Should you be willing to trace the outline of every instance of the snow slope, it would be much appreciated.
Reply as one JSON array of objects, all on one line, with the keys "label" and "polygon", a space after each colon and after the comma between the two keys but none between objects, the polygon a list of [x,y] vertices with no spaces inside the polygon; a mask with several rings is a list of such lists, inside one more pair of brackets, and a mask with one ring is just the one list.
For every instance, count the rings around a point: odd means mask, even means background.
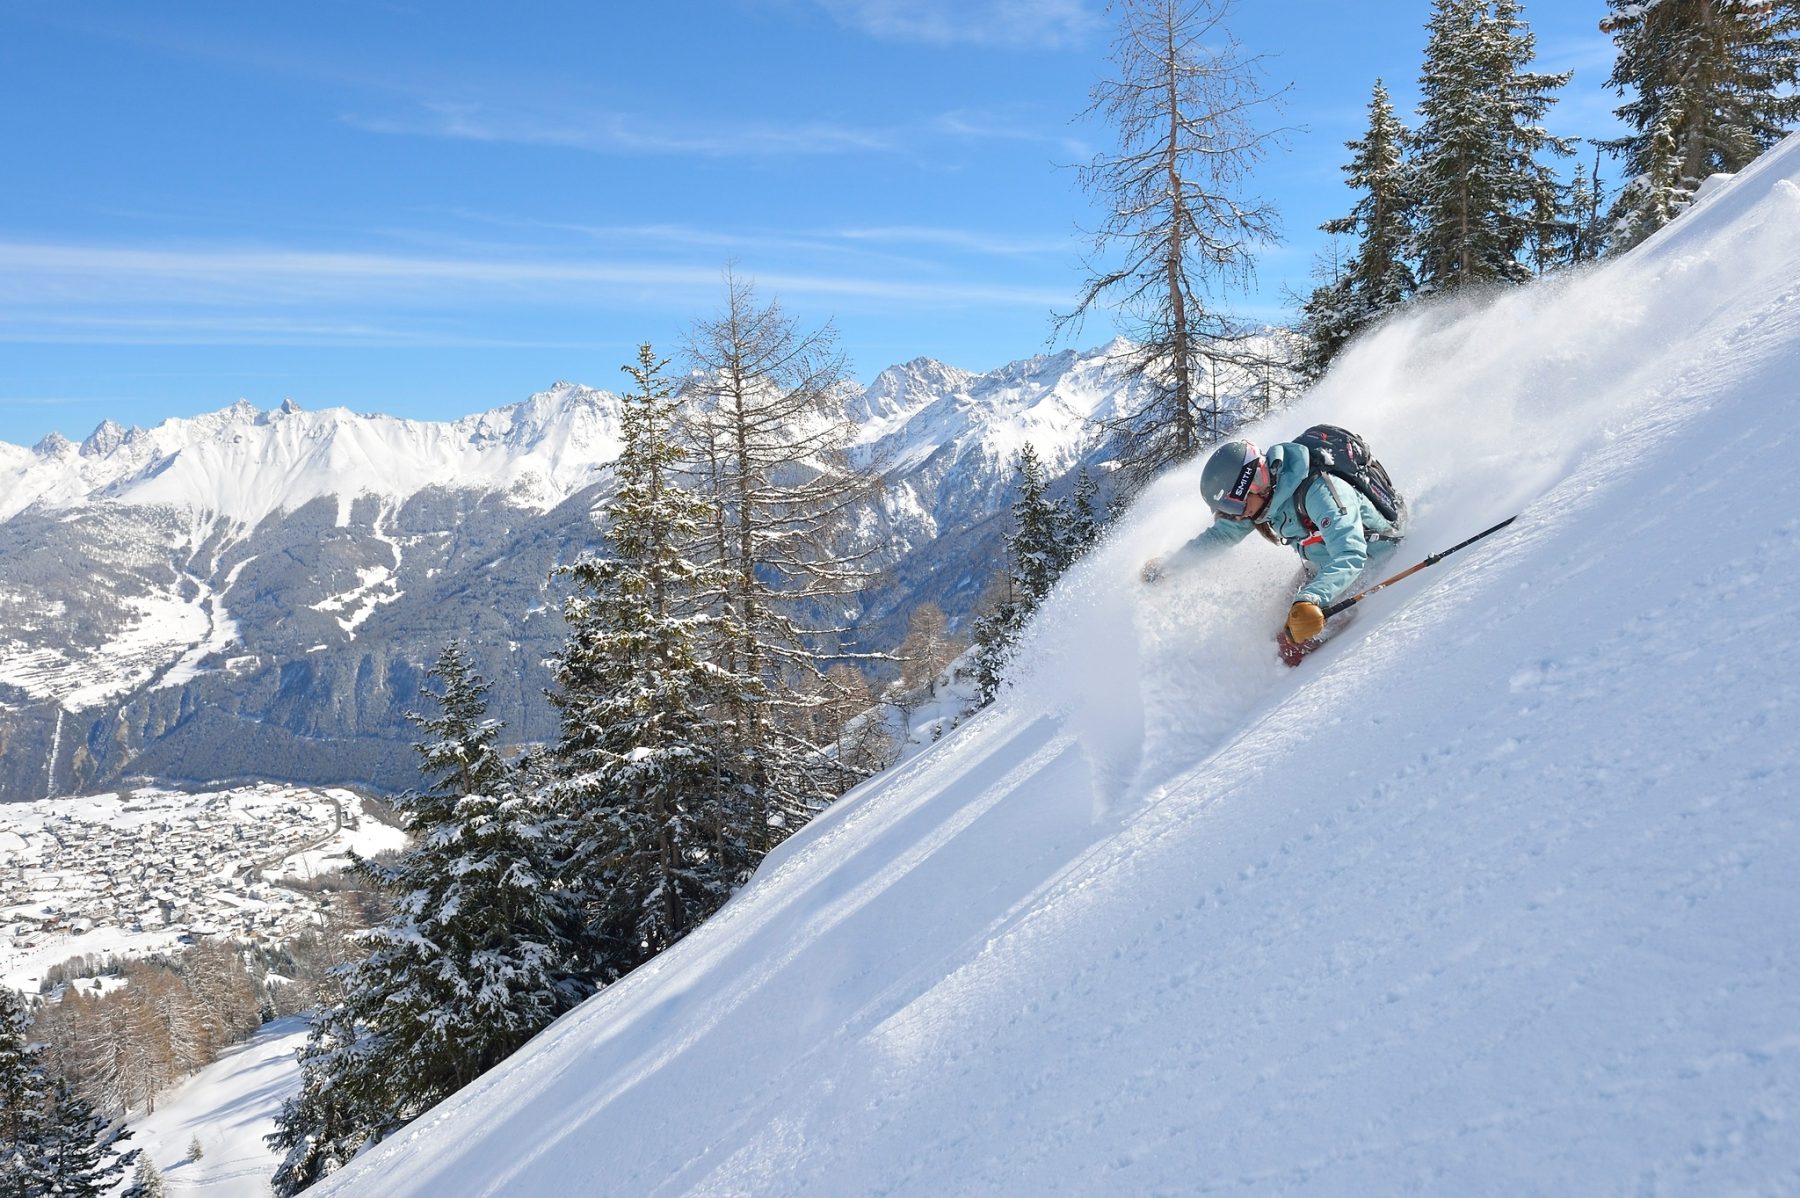
[{"label": "snow slope", "polygon": [[1132,582],[1136,564],[1198,528],[1192,469],[1161,482],[1052,599],[1023,654],[1036,668],[994,711],[848,797],[772,857],[753,884],[700,932],[549,1029],[511,1061],[319,1187],[324,1194],[1695,1194],[1800,1192],[1800,823],[1799,684],[1784,667],[1800,612],[1800,444],[1791,402],[1800,359],[1800,141],[1790,140],[1627,259],[1576,277],[1406,317],[1357,346],[1303,406],[1275,420],[1264,440],[1328,415],[1366,432],[1414,501],[1409,561],[1523,508],[1515,528],[1383,595],[1305,669],[1284,671],[1271,650],[1295,563],[1259,541],[1147,594]]},{"label": "snow slope", "polygon": [[[306,1021],[297,1017],[272,1022],[164,1098],[155,1112],[130,1120],[131,1144],[153,1160],[171,1197],[194,1194],[203,1198],[261,1198],[269,1193],[269,1182],[281,1158],[262,1141],[272,1130],[283,1101],[297,1090],[299,1076],[293,1057],[306,1041]],[[190,1145],[197,1139],[203,1152],[198,1162],[190,1158]]]}]

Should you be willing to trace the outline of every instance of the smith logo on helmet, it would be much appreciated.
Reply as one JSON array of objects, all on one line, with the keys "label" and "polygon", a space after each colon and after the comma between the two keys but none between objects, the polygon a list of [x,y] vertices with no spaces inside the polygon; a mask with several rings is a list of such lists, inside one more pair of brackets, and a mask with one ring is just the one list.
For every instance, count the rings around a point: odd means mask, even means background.
[{"label": "smith logo on helmet", "polygon": [[1230,492],[1230,497],[1235,501],[1243,501],[1247,496],[1256,475],[1257,460],[1253,459],[1244,465],[1236,482]]}]

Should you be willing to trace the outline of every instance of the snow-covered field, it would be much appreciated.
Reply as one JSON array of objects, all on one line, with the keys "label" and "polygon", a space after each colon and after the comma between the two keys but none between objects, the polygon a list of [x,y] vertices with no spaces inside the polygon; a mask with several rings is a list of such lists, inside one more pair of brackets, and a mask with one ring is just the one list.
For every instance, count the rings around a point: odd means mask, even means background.
[{"label": "snow-covered field", "polygon": [[1135,566],[1201,525],[1192,469],[1163,480],[1053,598],[1023,653],[1033,670],[997,709],[851,795],[771,858],[753,885],[697,934],[548,1030],[512,1060],[319,1188],[355,1195],[674,1194],[1800,1194],[1800,739],[1800,685],[1781,666],[1800,639],[1800,447],[1793,384],[1800,368],[1800,140],[1791,139],[1625,261],[1474,304],[1410,313],[1356,347],[1304,404],[1252,434],[1266,442],[1326,416],[1366,433],[1414,503],[1408,562],[1522,509],[1514,528],[1371,602],[1346,633],[1297,672],[1280,667],[1269,642],[1290,594],[1294,562],[1259,542],[1147,594]]}]

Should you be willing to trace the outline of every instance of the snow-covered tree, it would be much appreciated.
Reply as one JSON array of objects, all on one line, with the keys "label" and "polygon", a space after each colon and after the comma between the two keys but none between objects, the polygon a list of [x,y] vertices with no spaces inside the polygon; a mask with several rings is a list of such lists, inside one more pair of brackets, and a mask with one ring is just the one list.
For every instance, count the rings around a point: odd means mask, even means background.
[{"label": "snow-covered tree", "polygon": [[1605,248],[1606,227],[1603,215],[1605,193],[1597,160],[1591,175],[1583,164],[1578,164],[1567,195],[1564,218],[1564,236],[1562,260],[1567,264],[1575,265],[1596,260]]},{"label": "snow-covered tree", "polygon": [[472,672],[459,645],[442,652],[432,672],[444,690],[423,692],[440,712],[416,719],[426,739],[417,746],[430,787],[395,802],[411,844],[392,866],[362,865],[392,897],[393,915],[363,936],[370,956],[355,969],[346,1001],[382,1033],[383,1066],[393,1074],[398,1117],[408,1120],[504,1059],[586,993],[569,980],[572,913],[564,896],[551,886],[551,861],[557,846],[547,837],[547,814],[493,749],[500,725],[485,717],[487,682]]},{"label": "snow-covered tree", "polygon": [[831,326],[805,332],[775,301],[760,301],[751,283],[728,274],[724,307],[714,317],[696,322],[687,335],[685,356],[692,372],[683,396],[686,455],[713,505],[695,550],[706,563],[713,611],[712,656],[719,668],[755,682],[731,695],[733,735],[761,780],[753,783],[757,794],[775,797],[765,820],[751,828],[752,848],[760,853],[779,842],[856,779],[804,733],[809,722],[797,711],[817,688],[807,685],[837,659],[844,601],[868,583],[867,548],[854,546],[847,520],[851,510],[876,485],[872,474],[852,467],[847,451],[853,428],[843,406],[850,389],[847,364]]},{"label": "snow-covered tree", "polygon": [[0,1195],[13,1198],[66,1195],[76,1198],[95,1198],[112,1190],[126,1165],[113,1148],[119,1138],[108,1135],[107,1123],[63,1082],[49,1077],[28,1041],[29,1012],[22,998],[9,988],[0,987]]},{"label": "snow-covered tree", "polygon": [[270,1182],[276,1198],[289,1198],[346,1164],[366,1145],[382,1138],[402,1125],[396,1118],[381,1062],[383,1046],[378,1032],[360,1022],[347,1004],[340,1004],[318,1010],[311,1017],[307,1041],[297,1054],[301,1082],[296,1093],[285,1101],[266,1143],[285,1154]]},{"label": "snow-covered tree", "polygon": [[[730,720],[759,698],[759,678],[718,666],[706,657],[709,640],[740,646],[739,671],[757,665],[736,621],[744,607],[728,603],[722,616],[707,611],[707,599],[740,582],[719,562],[696,563],[688,553],[703,538],[710,505],[705,497],[678,484],[681,447],[675,439],[676,400],[650,345],[629,370],[639,389],[625,400],[622,421],[624,447],[616,465],[618,488],[606,508],[606,553],[584,557],[566,570],[576,586],[563,608],[571,633],[554,669],[562,732],[555,750],[557,777],[548,789],[562,817],[565,883],[583,896],[598,953],[592,969],[602,983],[622,974],[680,939],[720,906],[753,868],[771,806],[764,776]],[[764,596],[754,590],[734,594],[754,607]]]},{"label": "snow-covered tree", "polygon": [[341,1004],[316,1016],[302,1061],[302,1092],[285,1105],[270,1143],[288,1152],[276,1182],[279,1193],[293,1192],[335,1168],[369,1142],[383,1138],[503,1060],[587,992],[571,980],[573,914],[564,894],[552,886],[546,812],[493,749],[500,725],[486,718],[486,682],[472,672],[459,645],[444,649],[431,674],[444,688],[423,692],[440,709],[434,717],[415,717],[425,738],[417,747],[430,785],[395,802],[411,844],[392,866],[359,861],[355,867],[392,895],[392,916],[362,936],[369,955],[347,972]]},{"label": "snow-covered tree", "polygon": [[1032,444],[1024,444],[1017,461],[1018,489],[1012,508],[1012,530],[1006,540],[1006,562],[984,597],[974,623],[976,707],[985,706],[996,697],[1022,629],[1061,576],[1098,539],[1099,529],[1093,506],[1098,487],[1083,471],[1076,493],[1078,504],[1075,514],[1068,511],[1060,501],[1049,499],[1049,479]]},{"label": "snow-covered tree", "polygon": [[1100,490],[1099,484],[1085,466],[1078,471],[1076,484],[1072,495],[1070,513],[1065,532],[1067,550],[1071,561],[1079,559],[1097,543],[1104,529],[1104,509],[1098,505]]},{"label": "snow-covered tree", "polygon": [[999,694],[1027,613],[1022,606],[1015,571],[1008,565],[995,574],[977,607],[973,626],[975,695],[972,706],[977,709],[991,704]]},{"label": "snow-covered tree", "polygon": [[1633,247],[1683,211],[1707,176],[1738,171],[1781,138],[1800,117],[1800,5],[1784,0],[1608,0],[1610,12],[1601,27],[1612,34],[1618,53],[1608,84],[1630,100],[1615,111],[1632,132],[1605,145],[1623,157],[1626,179],[1611,213],[1610,248],[1616,252]]},{"label": "snow-covered tree", "polygon": [[1008,556],[1016,573],[1024,606],[1028,612],[1035,609],[1070,563],[1071,556],[1067,538],[1068,516],[1061,503],[1048,498],[1049,483],[1041,460],[1030,442],[1022,447],[1017,464],[1018,492],[1013,505],[1013,530],[1007,541]]},{"label": "snow-covered tree", "polygon": [[167,1198],[167,1189],[160,1171],[148,1155],[140,1153],[132,1179],[132,1185],[123,1198]]},{"label": "snow-covered tree", "polygon": [[1435,293],[1474,283],[1523,281],[1531,272],[1523,257],[1553,204],[1557,180],[1542,156],[1571,153],[1571,139],[1553,137],[1540,124],[1570,74],[1537,74],[1526,69],[1535,57],[1535,42],[1516,0],[1434,0],[1421,81],[1420,124],[1412,139],[1410,194],[1417,207],[1413,247],[1419,289]]},{"label": "snow-covered tree", "polygon": [[1368,129],[1362,137],[1344,143],[1353,155],[1343,169],[1347,182],[1359,197],[1348,215],[1323,223],[1322,231],[1355,240],[1346,263],[1308,301],[1305,317],[1309,345],[1306,361],[1308,375],[1317,377],[1346,342],[1374,319],[1406,302],[1416,285],[1406,257],[1412,233],[1413,207],[1405,150],[1408,133],[1397,117],[1383,82],[1377,79],[1370,98]]},{"label": "snow-covered tree", "polygon": [[1078,328],[1086,314],[1101,302],[1115,303],[1136,344],[1128,371],[1147,383],[1142,404],[1108,423],[1128,486],[1140,485],[1166,466],[1189,458],[1218,434],[1200,400],[1201,357],[1209,340],[1232,333],[1232,321],[1216,306],[1220,296],[1249,279],[1255,248],[1274,239],[1275,217],[1270,204],[1244,196],[1244,181],[1270,145],[1274,134],[1259,130],[1252,118],[1264,102],[1256,59],[1246,55],[1224,25],[1230,0],[1121,0],[1111,58],[1115,73],[1092,88],[1090,112],[1103,116],[1117,133],[1117,149],[1099,155],[1081,171],[1081,183],[1105,211],[1095,236],[1088,280],[1073,311],[1057,319],[1059,327]]}]

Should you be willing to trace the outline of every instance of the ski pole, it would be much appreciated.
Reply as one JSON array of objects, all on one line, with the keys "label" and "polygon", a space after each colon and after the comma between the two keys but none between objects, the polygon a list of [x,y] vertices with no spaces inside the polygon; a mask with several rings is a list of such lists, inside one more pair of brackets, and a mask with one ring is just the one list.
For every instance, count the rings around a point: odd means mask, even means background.
[{"label": "ski pole", "polygon": [[1324,615],[1328,617],[1341,613],[1371,595],[1441,561],[1452,554],[1512,524],[1519,517],[1515,515],[1443,551],[1429,556],[1422,561],[1391,577],[1353,596],[1330,605],[1324,609]]}]

